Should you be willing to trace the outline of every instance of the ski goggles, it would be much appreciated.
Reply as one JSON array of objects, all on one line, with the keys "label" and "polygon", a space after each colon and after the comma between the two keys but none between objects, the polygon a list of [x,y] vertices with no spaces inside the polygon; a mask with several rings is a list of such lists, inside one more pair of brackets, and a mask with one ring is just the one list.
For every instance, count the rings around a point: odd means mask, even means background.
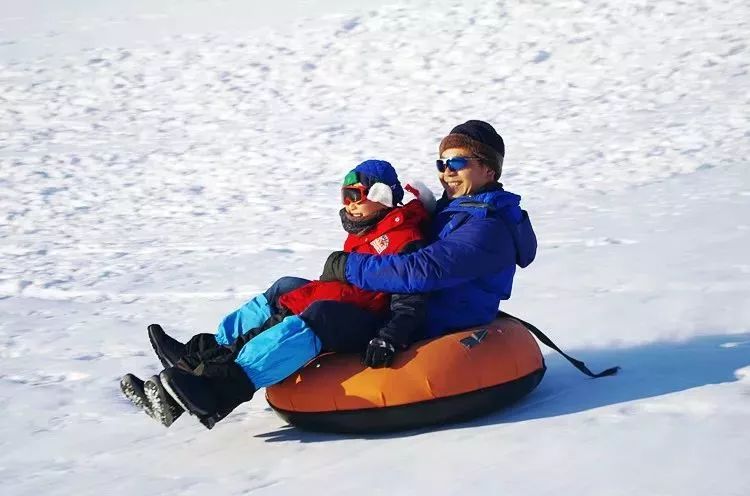
[{"label": "ski goggles", "polygon": [[440,159],[436,160],[436,165],[439,172],[443,173],[448,168],[455,172],[463,169],[468,167],[470,161],[473,160],[478,159],[478,157],[455,157],[447,159]]},{"label": "ski goggles", "polygon": [[342,196],[342,201],[345,206],[354,203],[359,203],[367,198],[367,194],[368,188],[362,185],[353,185],[349,186],[345,186],[341,188]]}]

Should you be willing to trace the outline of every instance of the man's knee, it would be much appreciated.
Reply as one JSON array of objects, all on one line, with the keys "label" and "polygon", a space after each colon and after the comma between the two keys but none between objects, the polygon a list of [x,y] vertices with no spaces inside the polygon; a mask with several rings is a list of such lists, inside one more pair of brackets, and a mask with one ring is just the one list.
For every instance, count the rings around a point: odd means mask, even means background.
[{"label": "man's knee", "polygon": [[381,321],[379,317],[368,311],[351,304],[332,300],[313,301],[300,315],[308,324],[322,342],[323,349],[327,351],[344,352],[361,352],[374,335]]}]

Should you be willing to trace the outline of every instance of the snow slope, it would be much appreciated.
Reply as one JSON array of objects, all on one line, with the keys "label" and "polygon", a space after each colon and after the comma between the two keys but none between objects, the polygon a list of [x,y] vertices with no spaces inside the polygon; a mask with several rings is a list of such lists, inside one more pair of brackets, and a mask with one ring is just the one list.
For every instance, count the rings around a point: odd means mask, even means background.
[{"label": "snow slope", "polygon": [[[748,495],[750,488],[747,421],[750,417],[750,176],[747,157],[750,146],[750,7],[742,1],[492,2],[442,0],[362,4],[331,0],[280,2],[250,8],[240,1],[133,2],[125,6],[82,0],[67,2],[0,3],[0,428],[0,474],[4,495],[175,494],[411,494]],[[537,262],[517,276],[513,299],[502,308],[544,328],[562,346],[596,369],[618,364],[624,368],[618,377],[589,381],[554,354],[547,355],[549,370],[540,388],[514,408],[470,423],[385,437],[355,438],[304,433],[283,425],[260,395],[210,432],[188,418],[166,431],[132,408],[119,394],[118,377],[127,370],[146,375],[159,370],[145,337],[145,325],[158,321],[179,336],[212,329],[224,313],[284,274],[317,277],[327,253],[341,245],[337,189],[343,174],[365,157],[391,160],[405,177],[421,178],[438,191],[432,164],[440,137],[469,117],[492,121],[506,140],[505,186],[524,197],[541,243]]]}]

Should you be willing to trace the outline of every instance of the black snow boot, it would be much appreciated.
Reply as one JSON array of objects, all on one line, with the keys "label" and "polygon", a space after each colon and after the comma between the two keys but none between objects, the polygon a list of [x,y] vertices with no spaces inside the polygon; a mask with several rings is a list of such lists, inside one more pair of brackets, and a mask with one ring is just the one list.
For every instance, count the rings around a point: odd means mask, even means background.
[{"label": "black snow boot", "polygon": [[164,370],[160,375],[161,383],[184,408],[197,417],[203,425],[210,429],[242,403],[251,400],[256,389],[243,370],[232,359],[220,361],[216,363],[201,363],[192,372],[180,367],[174,367]]},{"label": "black snow boot", "polygon": [[144,389],[144,381],[132,374],[128,373],[121,378],[120,383],[121,390],[126,398],[137,407],[142,410],[148,415],[153,418],[156,418],[153,411],[151,404],[146,395]]},{"label": "black snow boot", "polygon": [[174,421],[181,416],[185,409],[170,393],[164,386],[159,376],[153,376],[144,383],[144,389],[145,393],[153,412],[153,417],[163,425],[167,427],[171,426]]},{"label": "black snow boot", "polygon": [[157,356],[165,368],[175,366],[180,359],[188,354],[208,351],[220,347],[213,334],[202,333],[194,336],[186,343],[182,343],[168,335],[159,324],[152,324],[148,326],[148,336],[152,346]]},{"label": "black snow boot", "polygon": [[241,404],[252,399],[257,388],[244,371],[233,359],[229,360],[229,356],[225,355],[220,359],[214,362],[203,363],[194,372],[209,379],[214,387],[218,397],[218,406],[214,423],[226,417]]}]

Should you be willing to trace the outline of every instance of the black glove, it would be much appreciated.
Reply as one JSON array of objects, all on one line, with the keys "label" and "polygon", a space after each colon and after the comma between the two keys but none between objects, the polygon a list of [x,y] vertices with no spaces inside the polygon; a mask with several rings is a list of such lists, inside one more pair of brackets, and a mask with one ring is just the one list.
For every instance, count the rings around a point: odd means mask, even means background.
[{"label": "black glove", "polygon": [[328,257],[325,263],[323,271],[320,277],[320,281],[334,281],[349,282],[346,280],[345,271],[346,265],[349,254],[348,252],[340,251],[333,251]]},{"label": "black glove", "polygon": [[395,349],[393,345],[381,338],[373,338],[369,343],[363,360],[363,364],[369,367],[376,368],[387,367],[391,365],[395,354]]}]

